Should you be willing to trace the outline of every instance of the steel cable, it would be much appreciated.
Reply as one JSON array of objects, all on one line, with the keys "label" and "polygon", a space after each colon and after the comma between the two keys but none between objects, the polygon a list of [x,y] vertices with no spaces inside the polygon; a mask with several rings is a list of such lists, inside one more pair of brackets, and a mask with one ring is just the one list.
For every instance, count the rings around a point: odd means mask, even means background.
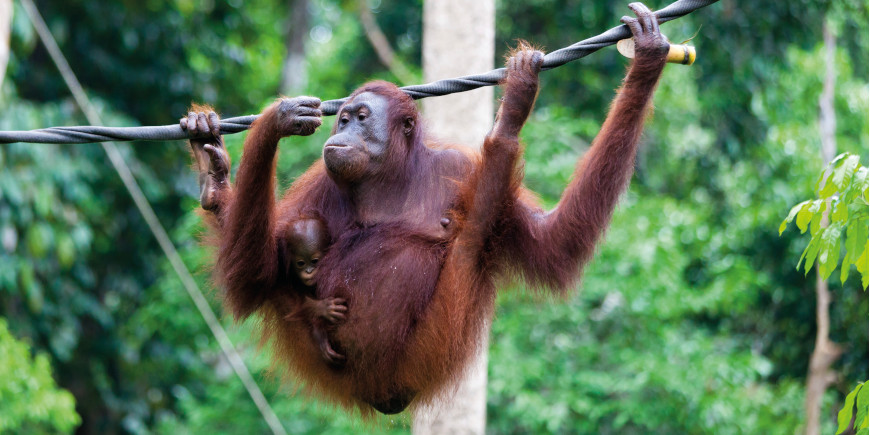
[{"label": "steel cable", "polygon": [[[0,144],[18,142],[68,144],[110,141],[159,140],[171,140],[188,139],[188,133],[177,124],[160,126],[122,127],[83,126],[56,127],[27,131],[0,131]],[[415,99],[446,95],[498,84],[505,76],[505,68],[499,68],[486,73],[442,80],[426,84],[407,86],[400,89]],[[627,26],[621,25],[612,28],[598,35],[546,54],[544,58],[543,70],[555,68],[588,55],[605,47],[615,44],[620,40],[631,37],[631,33]],[[678,0],[655,13],[660,23],[667,22],[714,3],[719,0]],[[259,114],[221,119],[221,134],[232,134],[247,130]],[[321,107],[323,115],[334,115],[347,98],[323,101]]]}]

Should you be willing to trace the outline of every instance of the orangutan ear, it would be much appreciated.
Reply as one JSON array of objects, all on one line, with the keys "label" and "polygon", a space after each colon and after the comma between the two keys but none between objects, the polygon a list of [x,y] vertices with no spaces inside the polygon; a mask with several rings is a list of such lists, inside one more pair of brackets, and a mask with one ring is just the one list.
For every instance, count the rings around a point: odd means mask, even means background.
[{"label": "orangutan ear", "polygon": [[403,123],[403,131],[405,135],[405,136],[409,136],[413,130],[415,125],[415,120],[411,117],[406,117]]}]

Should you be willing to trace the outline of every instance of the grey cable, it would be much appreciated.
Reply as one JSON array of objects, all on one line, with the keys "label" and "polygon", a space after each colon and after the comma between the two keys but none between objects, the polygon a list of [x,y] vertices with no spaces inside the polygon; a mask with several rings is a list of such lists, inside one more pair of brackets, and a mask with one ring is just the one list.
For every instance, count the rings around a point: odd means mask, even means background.
[{"label": "grey cable", "polygon": [[[27,131],[0,131],[0,144],[18,142],[67,144],[109,141],[156,140],[173,140],[188,139],[188,133],[177,124],[172,125],[141,127],[113,127],[91,126],[56,127]],[[400,88],[414,99],[419,99],[467,91],[486,86],[497,85],[505,76],[505,68],[500,68],[486,73],[442,80],[427,84],[408,86]],[[543,70],[555,68],[588,55],[604,47],[615,44],[620,40],[631,37],[631,33],[627,26],[620,25],[600,34],[547,54],[544,58]],[[667,22],[714,3],[719,0],[678,0],[655,13],[660,23]],[[221,134],[232,134],[247,130],[251,124],[260,115],[248,115],[221,120]],[[334,115],[347,98],[325,101],[321,105],[322,115]]]},{"label": "grey cable", "polygon": [[[244,362],[194,280],[157,217],[115,144],[109,141],[101,144],[151,231],[221,348],[224,354],[247,390],[272,432],[277,435],[286,435],[286,431],[248,370]],[[89,122],[96,125],[100,124],[100,117],[72,71],[32,0],[21,0],[21,4],[79,106]]]}]

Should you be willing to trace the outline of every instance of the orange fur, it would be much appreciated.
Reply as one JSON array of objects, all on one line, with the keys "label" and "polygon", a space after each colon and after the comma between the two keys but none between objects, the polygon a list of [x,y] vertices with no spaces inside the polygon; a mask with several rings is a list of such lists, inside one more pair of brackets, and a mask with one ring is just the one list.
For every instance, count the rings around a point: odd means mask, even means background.
[{"label": "orange fur", "polygon": [[[493,317],[497,277],[520,275],[534,285],[562,293],[579,277],[582,264],[589,259],[632,172],[638,137],[664,61],[652,60],[635,62],[593,146],[581,162],[556,211],[543,212],[522,185],[521,152],[518,134],[537,96],[537,71],[518,69],[505,79],[505,96],[496,124],[479,154],[424,138],[415,103],[391,83],[372,82],[359,89],[348,99],[367,91],[389,98],[390,147],[383,172],[369,178],[368,197],[334,183],[320,160],[294,182],[278,203],[275,199],[275,165],[278,140],[274,105],[264,111],[249,133],[234,188],[221,197],[220,218],[210,221],[220,240],[216,274],[226,291],[225,305],[240,319],[257,312],[262,322],[263,342],[272,343],[277,364],[308,393],[371,416],[372,406],[403,408],[413,398],[412,406],[423,406],[439,398],[463,375],[468,362],[480,348],[482,326]],[[348,358],[346,366],[338,369],[326,366],[308,332],[311,325],[303,318],[284,317],[300,299],[300,288],[294,288],[280,249],[286,223],[312,209],[324,222],[333,243],[319,265],[316,298],[341,297],[348,300],[347,320],[330,332],[330,338]],[[390,218],[366,222],[357,211],[364,199],[373,197]],[[402,119],[414,119],[414,131],[405,136]],[[531,48],[522,41],[513,56]],[[450,218],[445,228],[440,223],[444,216]]]}]

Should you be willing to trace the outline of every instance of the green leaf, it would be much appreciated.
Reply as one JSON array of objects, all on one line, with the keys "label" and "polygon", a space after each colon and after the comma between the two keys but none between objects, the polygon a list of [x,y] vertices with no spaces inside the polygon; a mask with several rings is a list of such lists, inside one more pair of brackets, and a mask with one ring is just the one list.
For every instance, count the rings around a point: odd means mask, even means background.
[{"label": "green leaf", "polygon": [[25,298],[27,305],[31,312],[36,313],[40,313],[43,309],[45,300],[44,295],[44,291],[39,281],[35,280],[29,286],[25,288]]},{"label": "green leaf", "polygon": [[854,428],[859,429],[868,427],[868,386],[868,381],[862,384],[863,388],[861,388],[857,395],[856,401],[857,411]]},{"label": "green leaf", "polygon": [[831,175],[825,182],[822,188],[818,193],[819,198],[828,198],[835,195],[838,191],[837,186],[833,183]]},{"label": "green leaf", "polygon": [[47,218],[50,216],[53,203],[54,194],[49,186],[42,184],[33,189],[33,209],[40,218]]},{"label": "green leaf", "polygon": [[843,262],[841,265],[840,277],[841,285],[844,285],[846,281],[851,270],[851,265],[852,263],[847,260],[849,260],[848,255],[848,250],[847,253],[844,257]]},{"label": "green leaf", "polygon": [[32,353],[29,345],[16,339],[10,332],[5,319],[0,318],[0,393],[4,403],[0,408],[0,433],[72,433],[82,420],[75,411],[75,399],[69,392],[59,388],[52,377],[52,369],[48,356],[41,352]]},{"label": "green leaf", "polygon": [[857,169],[850,182],[847,188],[843,191],[842,196],[846,197],[846,201],[850,203],[860,196],[868,189],[868,175],[870,175],[867,168],[862,166]]},{"label": "green leaf", "polygon": [[829,184],[828,181],[832,174],[832,170],[840,159],[844,158],[844,154],[841,154],[835,158],[835,159],[828,163],[820,173],[815,185],[815,192],[818,194],[816,195],[821,197],[820,191],[824,186]]},{"label": "green leaf", "polygon": [[852,177],[860,162],[858,155],[851,155],[845,159],[839,167],[833,172],[832,183],[838,191],[845,191],[847,187],[851,184]]},{"label": "green leaf", "polygon": [[66,234],[62,234],[58,237],[56,253],[59,264],[65,269],[67,269],[72,265],[76,258],[76,254],[74,242],[70,236]]},{"label": "green leaf", "polygon": [[830,180],[832,176],[834,171],[839,165],[842,160],[846,158],[851,154],[848,153],[842,153],[829,163],[825,167],[822,171],[816,183],[816,191],[819,197],[825,197],[822,193],[822,188],[831,184]]},{"label": "green leaf", "polygon": [[43,221],[37,224],[32,226],[27,230],[26,237],[29,252],[35,257],[38,258],[45,256],[52,243],[53,233],[49,225],[45,224]]},{"label": "green leaf", "polygon": [[851,153],[847,152],[843,152],[834,158],[826,167],[826,169],[834,169],[838,167],[844,159],[845,159],[852,155]]},{"label": "green leaf", "polygon": [[827,207],[827,200],[820,199],[814,201],[812,206],[810,210],[813,214],[812,219],[810,225],[810,230],[811,234],[815,236],[820,232],[821,228],[821,224],[822,218]]},{"label": "green leaf", "polygon": [[840,277],[841,285],[845,283],[852,265],[860,254],[860,246],[859,244],[861,240],[859,237],[860,231],[859,226],[863,223],[856,219],[851,220],[853,221],[847,223],[846,231],[845,252],[842,263]]},{"label": "green leaf", "polygon": [[779,231],[780,236],[786,228],[788,223],[792,221],[798,213],[803,207],[812,201],[807,200],[800,203],[792,207],[787,217],[783,221],[780,226]]},{"label": "green leaf", "polygon": [[[812,237],[810,242],[802,255],[801,259],[804,259],[804,263],[805,275],[810,271],[815,261],[819,251],[821,243],[821,237]],[[800,264],[800,260],[799,259],[798,268]]]},{"label": "green leaf", "polygon": [[813,212],[810,210],[814,207],[818,208],[817,204],[818,200],[814,201],[805,201],[801,207],[797,214],[796,220],[796,224],[800,230],[802,234],[806,232],[808,223],[809,223],[813,216]]},{"label": "green leaf", "polygon": [[840,257],[840,237],[843,226],[840,224],[832,224],[821,233],[821,244],[822,242],[821,252],[818,259],[820,268],[820,273],[823,279],[829,278],[832,273],[836,268]]},{"label": "green leaf", "polygon": [[27,292],[32,285],[34,285],[35,280],[35,276],[32,264],[28,263],[24,263],[20,265],[18,274],[19,280],[20,289]]},{"label": "green leaf", "polygon": [[860,384],[851,392],[846,396],[844,404],[840,411],[838,413],[838,427],[836,433],[838,435],[849,429],[849,424],[852,420],[853,413],[856,403],[856,397],[861,389],[866,386],[864,384]]},{"label": "green leaf", "polygon": [[862,277],[862,284],[865,291],[868,289],[868,281],[870,281],[870,276],[868,276],[868,241],[865,240],[864,248],[861,254],[855,263],[858,270]]},{"label": "green leaf", "polygon": [[837,222],[844,223],[848,220],[849,216],[849,209],[848,204],[845,200],[844,197],[840,196],[832,201],[831,211],[830,218],[832,222]]}]

